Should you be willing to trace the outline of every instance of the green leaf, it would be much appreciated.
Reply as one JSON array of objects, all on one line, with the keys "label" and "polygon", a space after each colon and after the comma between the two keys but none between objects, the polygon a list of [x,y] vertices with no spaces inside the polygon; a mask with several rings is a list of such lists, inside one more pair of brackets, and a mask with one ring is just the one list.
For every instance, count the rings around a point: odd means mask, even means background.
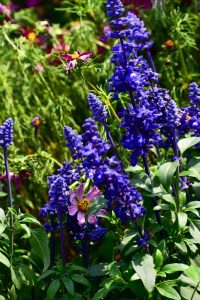
[{"label": "green leaf", "polygon": [[0,191],[0,197],[3,197],[7,196],[7,193]]},{"label": "green leaf", "polygon": [[108,274],[108,270],[107,265],[106,263],[101,263],[99,264],[90,266],[89,268],[88,266],[87,274],[88,276],[93,277],[99,277],[104,276]]},{"label": "green leaf", "polygon": [[200,208],[200,201],[193,201],[189,202],[186,206],[186,209],[191,207],[194,208]]},{"label": "green leaf", "polygon": [[1,207],[0,210],[0,222],[3,223],[5,222],[6,217],[3,209]]},{"label": "green leaf", "polygon": [[45,300],[54,300],[57,292],[59,290],[60,286],[60,282],[57,278],[57,280],[53,280],[50,284],[48,288],[47,293]]},{"label": "green leaf", "polygon": [[161,267],[163,263],[163,256],[162,252],[158,249],[157,249],[154,255],[153,254],[155,266],[157,267]]},{"label": "green leaf", "polygon": [[37,278],[37,282],[38,282],[43,279],[55,273],[53,270],[47,270],[47,271],[42,274],[42,275]]},{"label": "green leaf", "polygon": [[120,247],[121,252],[127,244],[137,235],[137,233],[134,229],[134,231],[133,230],[129,231],[128,233],[126,233],[121,242]]},{"label": "green leaf", "polygon": [[190,221],[189,230],[189,231],[191,235],[195,241],[196,243],[200,244],[200,232],[196,226],[191,222]]},{"label": "green leaf", "polygon": [[185,227],[187,223],[187,214],[183,212],[178,212],[177,217],[178,215],[178,220],[179,228],[181,229],[185,229]]},{"label": "green leaf", "polygon": [[33,249],[35,254],[43,261],[43,272],[47,270],[50,264],[50,253],[48,245],[48,240],[47,235],[44,229],[40,228],[35,228],[37,229],[31,229],[31,232],[30,243]]},{"label": "green leaf", "polygon": [[6,267],[10,268],[10,263],[7,257],[5,256],[0,252],[0,263],[4,264]]},{"label": "green leaf", "polygon": [[133,257],[132,264],[132,265],[134,269],[142,281],[144,285],[144,286],[149,293],[153,291],[155,285],[156,275],[156,271],[154,267],[153,257],[151,255],[147,254],[137,254]]},{"label": "green leaf", "polygon": [[196,167],[191,167],[188,171],[188,172],[187,176],[192,177],[200,181],[200,174],[199,169],[195,168]]},{"label": "green leaf", "polygon": [[189,268],[190,267],[184,264],[174,263],[171,264],[168,264],[164,266],[161,270],[162,271],[169,274],[176,272],[183,271]]},{"label": "green leaf", "polygon": [[66,288],[69,293],[69,294],[73,296],[74,294],[74,285],[73,281],[69,278],[63,278],[63,282]]},{"label": "green leaf", "polygon": [[92,300],[96,300],[105,299],[105,297],[109,292],[109,290],[105,288],[100,289],[93,297]]},{"label": "green leaf", "polygon": [[164,163],[164,164],[160,166],[159,171],[159,177],[162,184],[165,189],[168,190],[172,182],[173,176],[176,171],[177,167],[178,167],[179,161],[177,160],[173,161],[175,162],[170,162]]},{"label": "green leaf", "polygon": [[183,298],[184,299],[189,300],[193,299],[191,300],[198,300],[200,299],[200,295],[196,290],[194,294],[194,288],[192,288],[189,286],[185,287],[180,287],[180,293]]},{"label": "green leaf", "polygon": [[187,248],[186,245],[184,241],[182,241],[179,243],[176,242],[175,244],[177,248],[181,251],[181,253],[185,255],[186,253],[187,255],[188,250],[187,252]]},{"label": "green leaf", "polygon": [[72,277],[73,281],[74,281],[81,284],[86,286],[90,286],[90,282],[84,277],[82,276],[84,275],[77,274],[73,274]]},{"label": "green leaf", "polygon": [[170,299],[179,300],[181,300],[181,298],[175,289],[166,282],[167,283],[162,283],[156,286],[156,288],[161,295]]},{"label": "green leaf", "polygon": [[15,271],[11,266],[11,278],[13,283],[15,287],[19,290],[21,285],[19,280],[17,279],[19,278],[18,273],[17,275]]},{"label": "green leaf", "polygon": [[200,268],[196,266],[192,265],[188,268],[188,269],[184,271],[185,276],[186,275],[197,282],[197,284],[200,280]]},{"label": "green leaf", "polygon": [[189,138],[184,138],[180,140],[179,139],[178,146],[180,150],[182,156],[184,152],[188,149],[200,142],[200,137],[187,137]]}]

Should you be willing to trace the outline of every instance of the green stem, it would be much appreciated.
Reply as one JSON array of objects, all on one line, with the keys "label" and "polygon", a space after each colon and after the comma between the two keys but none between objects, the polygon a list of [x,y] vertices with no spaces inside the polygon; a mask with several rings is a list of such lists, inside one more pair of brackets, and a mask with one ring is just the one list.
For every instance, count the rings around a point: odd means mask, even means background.
[{"label": "green stem", "polygon": [[186,66],[184,57],[182,49],[180,45],[180,44],[179,40],[177,44],[178,47],[180,58],[181,63],[184,75],[184,78],[187,82],[188,78],[188,73],[187,68]]},{"label": "green stem", "polygon": [[200,283],[200,281],[199,281],[194,290],[192,295],[191,300],[193,300],[194,297]]},{"label": "green stem", "polygon": [[[9,174],[8,158],[7,151],[7,147],[5,147],[3,148],[4,154],[4,160],[6,172],[7,185],[8,195],[8,207],[11,208],[13,207],[12,197],[11,182]],[[9,213],[10,229],[9,227],[10,233],[10,252],[11,260],[12,262],[13,250],[14,243],[13,228],[13,215],[11,210]]]}]

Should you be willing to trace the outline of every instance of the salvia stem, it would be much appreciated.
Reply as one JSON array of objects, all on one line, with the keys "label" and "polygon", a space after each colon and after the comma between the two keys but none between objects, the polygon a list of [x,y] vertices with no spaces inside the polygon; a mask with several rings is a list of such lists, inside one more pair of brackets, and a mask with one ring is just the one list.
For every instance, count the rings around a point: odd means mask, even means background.
[{"label": "salvia stem", "polygon": [[[179,164],[177,167],[175,177],[176,175],[176,180],[175,184],[176,192],[175,198],[176,204],[176,209],[178,213],[180,208],[179,193]],[[173,134],[174,151],[175,156],[178,161],[179,159],[179,155],[178,144],[177,146],[178,141],[176,129],[174,129]]]},{"label": "salvia stem", "polygon": [[60,232],[60,242],[61,250],[61,254],[63,265],[64,266],[65,266],[66,260],[65,250],[64,239],[63,223],[62,220],[62,208],[58,208],[57,213],[58,211],[58,217]]},{"label": "salvia stem", "polygon": [[[145,171],[149,178],[151,182],[152,185],[152,183],[151,175],[147,159],[147,155],[145,154],[142,155],[142,156],[144,168],[145,168]],[[156,221],[157,219],[158,224],[162,225],[161,224],[161,222],[160,213],[157,211],[155,211]],[[154,208],[157,204],[157,202],[154,195],[151,199],[151,201]]]},{"label": "salvia stem", "polygon": [[121,161],[120,156],[119,154],[116,146],[113,139],[108,127],[108,125],[104,122],[103,121],[103,125],[105,129],[107,137],[109,140],[111,144],[117,158]]},{"label": "salvia stem", "polygon": [[[11,208],[13,207],[12,198],[11,182],[9,174],[8,158],[7,151],[7,147],[4,147],[3,150],[4,156],[4,160],[6,172],[7,185],[8,197],[8,207]],[[10,222],[10,244],[11,258],[13,254],[14,237],[13,234],[13,215],[11,211],[9,216]]]}]

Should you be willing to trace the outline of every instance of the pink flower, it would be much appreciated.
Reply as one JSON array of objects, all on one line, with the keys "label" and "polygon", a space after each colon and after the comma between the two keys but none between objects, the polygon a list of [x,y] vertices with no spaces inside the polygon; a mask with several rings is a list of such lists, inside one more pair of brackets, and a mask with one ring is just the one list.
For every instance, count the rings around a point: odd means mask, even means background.
[{"label": "pink flower", "polygon": [[67,73],[70,69],[74,70],[78,60],[81,60],[85,62],[89,62],[88,59],[88,58],[92,56],[94,54],[91,52],[85,52],[81,53],[78,51],[73,54],[65,54],[61,55],[61,58],[65,60],[66,61],[67,61],[66,67]]},{"label": "pink flower", "polygon": [[90,203],[100,195],[100,192],[98,188],[97,187],[93,187],[87,194],[84,198],[84,184],[80,184],[76,191],[69,191],[70,200],[71,206],[69,206],[68,211],[69,209],[69,214],[70,216],[74,216],[77,212],[77,219],[80,224],[84,224],[85,222],[85,213],[87,212],[88,208],[90,205]]},{"label": "pink flower", "polygon": [[69,45],[65,44],[58,44],[60,45],[55,45],[54,48],[54,50],[59,51],[69,51],[70,47]]},{"label": "pink flower", "polygon": [[40,64],[37,64],[35,67],[35,69],[39,72],[43,72],[44,71],[44,67]]},{"label": "pink flower", "polygon": [[8,17],[9,19],[11,16],[11,10],[9,8],[4,5],[0,3],[0,13],[1,13]]}]

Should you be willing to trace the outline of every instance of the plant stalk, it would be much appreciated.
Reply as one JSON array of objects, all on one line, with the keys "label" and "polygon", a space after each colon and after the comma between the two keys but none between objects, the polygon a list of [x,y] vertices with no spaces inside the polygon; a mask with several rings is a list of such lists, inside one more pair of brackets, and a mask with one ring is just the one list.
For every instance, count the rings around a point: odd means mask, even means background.
[{"label": "plant stalk", "polygon": [[58,208],[57,213],[58,211],[58,217],[60,232],[60,242],[61,250],[61,254],[63,265],[64,268],[66,261],[65,249],[64,240],[63,222],[62,221],[62,208]]},{"label": "plant stalk", "polygon": [[[8,197],[8,207],[11,208],[13,207],[12,197],[11,182],[9,174],[8,158],[7,151],[7,147],[4,147],[3,149],[4,157],[4,161],[6,172],[7,185]],[[9,212],[10,230],[10,249],[11,259],[13,255],[14,238],[13,231],[13,216],[12,212]]]}]

